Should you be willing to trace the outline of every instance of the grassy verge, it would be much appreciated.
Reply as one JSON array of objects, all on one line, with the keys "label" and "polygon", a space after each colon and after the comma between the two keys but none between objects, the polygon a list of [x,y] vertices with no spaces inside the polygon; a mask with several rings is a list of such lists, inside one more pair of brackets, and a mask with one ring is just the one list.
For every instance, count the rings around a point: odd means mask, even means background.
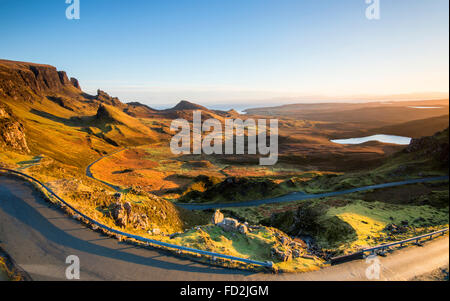
[{"label": "grassy verge", "polygon": [[3,258],[0,258],[0,281],[9,281],[10,279],[8,271],[5,263]]},{"label": "grassy verge", "polygon": [[18,267],[12,258],[1,248],[0,249],[0,281],[26,281],[31,280],[31,279],[27,273],[23,271],[20,267]]},{"label": "grassy verge", "polygon": [[[390,204],[379,202],[367,202],[359,200],[350,203],[345,206],[331,208],[327,210],[323,219],[336,218],[352,227],[356,233],[350,237],[343,237],[332,244],[322,238],[319,243],[325,247],[335,247],[340,251],[346,253],[350,253],[364,247],[377,245],[383,243],[397,241],[427,233],[443,228],[448,227],[449,219],[449,215],[448,208],[440,209],[429,206],[401,205]],[[393,234],[385,230],[389,224],[402,225],[408,225],[404,232]]]},{"label": "grassy verge", "polygon": [[[324,261],[316,257],[312,256],[298,257],[286,262],[274,260],[271,254],[271,248],[282,248],[283,246],[279,241],[278,237],[287,235],[276,229],[267,227],[259,227],[251,232],[244,234],[237,232],[227,232],[215,225],[207,225],[179,234],[172,238],[163,238],[163,241],[179,245],[224,254],[249,259],[265,262],[266,261],[273,261],[277,270],[281,272],[306,272],[320,269],[325,265]],[[306,256],[306,249],[304,251]]]},{"label": "grassy verge", "polygon": [[[275,204],[270,207],[277,212],[271,214],[268,207],[258,213],[266,215],[266,218],[260,221],[265,225],[276,227],[293,236],[307,235],[313,237],[319,247],[334,254],[345,254],[352,253],[362,248],[378,245],[384,243],[397,241],[427,233],[447,227],[449,223],[449,207],[435,207],[428,205],[414,205],[396,204],[377,201],[366,201],[355,198],[325,198],[320,200],[298,202],[290,205],[292,209],[278,208]],[[398,227],[401,231],[389,231],[391,225]],[[246,213],[255,216],[255,212],[246,209]]]}]

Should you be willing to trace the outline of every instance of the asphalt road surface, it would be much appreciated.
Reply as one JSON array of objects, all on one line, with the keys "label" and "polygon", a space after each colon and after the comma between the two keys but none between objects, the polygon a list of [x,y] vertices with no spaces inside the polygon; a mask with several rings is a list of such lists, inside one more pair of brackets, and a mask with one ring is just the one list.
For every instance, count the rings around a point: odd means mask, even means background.
[{"label": "asphalt road surface", "polygon": [[[297,274],[285,274],[277,275],[247,272],[213,267],[170,255],[162,251],[137,248],[107,237],[91,230],[63,214],[60,210],[50,207],[32,185],[19,179],[0,176],[0,246],[14,258],[18,265],[30,274],[33,280],[66,280],[66,258],[70,255],[79,256],[81,269],[80,280],[182,280],[186,281],[205,280],[369,280],[366,276],[366,270],[370,265],[363,259],[323,269],[316,272]],[[447,236],[426,243],[423,247],[410,247],[396,251],[386,257],[380,257],[380,280],[408,280],[447,265],[449,261],[449,241]]]}]

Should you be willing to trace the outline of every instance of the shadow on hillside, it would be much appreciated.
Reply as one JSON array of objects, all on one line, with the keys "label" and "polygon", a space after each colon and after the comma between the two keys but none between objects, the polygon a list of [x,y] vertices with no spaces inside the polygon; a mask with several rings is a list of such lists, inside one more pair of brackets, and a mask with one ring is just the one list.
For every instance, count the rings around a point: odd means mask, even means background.
[{"label": "shadow on hillside", "polygon": [[50,120],[56,122],[61,123],[67,126],[74,127],[89,126],[91,122],[92,124],[93,117],[91,116],[74,117],[68,118],[64,118],[42,111],[34,109],[29,110],[31,113],[36,115]]}]

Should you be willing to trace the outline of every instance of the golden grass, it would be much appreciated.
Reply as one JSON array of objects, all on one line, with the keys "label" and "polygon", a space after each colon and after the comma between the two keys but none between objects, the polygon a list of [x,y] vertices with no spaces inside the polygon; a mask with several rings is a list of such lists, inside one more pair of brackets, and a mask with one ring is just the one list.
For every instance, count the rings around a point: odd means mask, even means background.
[{"label": "golden grass", "polygon": [[249,259],[260,261],[273,261],[277,270],[281,272],[306,272],[320,269],[325,265],[324,261],[318,258],[297,258],[287,262],[276,262],[271,256],[270,251],[273,246],[280,246],[280,242],[276,239],[275,232],[281,232],[275,229],[264,227],[247,234],[243,234],[235,232],[226,232],[218,226],[210,225],[206,225],[197,230],[193,229],[172,239],[166,237],[161,240],[170,243],[198,249],[213,252]]}]

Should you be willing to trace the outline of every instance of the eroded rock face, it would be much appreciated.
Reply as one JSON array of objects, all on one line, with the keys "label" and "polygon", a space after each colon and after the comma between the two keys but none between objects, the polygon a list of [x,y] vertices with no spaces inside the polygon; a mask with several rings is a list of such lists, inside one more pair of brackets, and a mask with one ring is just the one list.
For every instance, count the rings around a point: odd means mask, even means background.
[{"label": "eroded rock face", "polygon": [[65,71],[58,71],[59,78],[62,85],[66,85],[67,86],[71,85],[71,82],[68,77]]},{"label": "eroded rock face", "polygon": [[62,71],[58,71],[55,67],[48,65],[9,61],[5,60],[0,60],[0,96],[11,97],[20,100],[32,101],[35,95],[42,95],[51,92],[57,92],[62,90],[66,87],[71,87],[75,86],[72,81],[68,79],[66,72]]},{"label": "eroded rock face", "polygon": [[126,212],[122,204],[120,203],[116,203],[112,206],[111,215],[113,219],[114,219],[116,224],[121,227],[126,227],[127,223],[127,219]]},{"label": "eroded rock face", "polygon": [[212,221],[211,219],[212,224],[216,225],[222,222],[224,218],[224,215],[219,211],[221,210],[216,210],[212,217]]},{"label": "eroded rock face", "polygon": [[127,105],[125,105],[116,97],[112,97],[107,93],[99,89],[97,90],[97,94],[94,98],[102,103],[121,108],[123,108]]},{"label": "eroded rock face", "polygon": [[75,78],[71,77],[70,80],[71,84],[76,88],[80,90],[81,90],[81,87],[78,80]]},{"label": "eroded rock face", "polygon": [[30,151],[27,144],[24,126],[22,124],[13,114],[11,110],[4,104],[0,103],[0,148],[5,148],[24,153],[29,153]]},{"label": "eroded rock face", "polygon": [[134,212],[131,203],[127,202],[123,203],[118,202],[113,204],[111,210],[111,216],[114,220],[116,224],[121,227],[132,226],[130,227],[138,228],[143,230],[147,230],[150,226],[150,220],[146,214],[141,214]]}]

